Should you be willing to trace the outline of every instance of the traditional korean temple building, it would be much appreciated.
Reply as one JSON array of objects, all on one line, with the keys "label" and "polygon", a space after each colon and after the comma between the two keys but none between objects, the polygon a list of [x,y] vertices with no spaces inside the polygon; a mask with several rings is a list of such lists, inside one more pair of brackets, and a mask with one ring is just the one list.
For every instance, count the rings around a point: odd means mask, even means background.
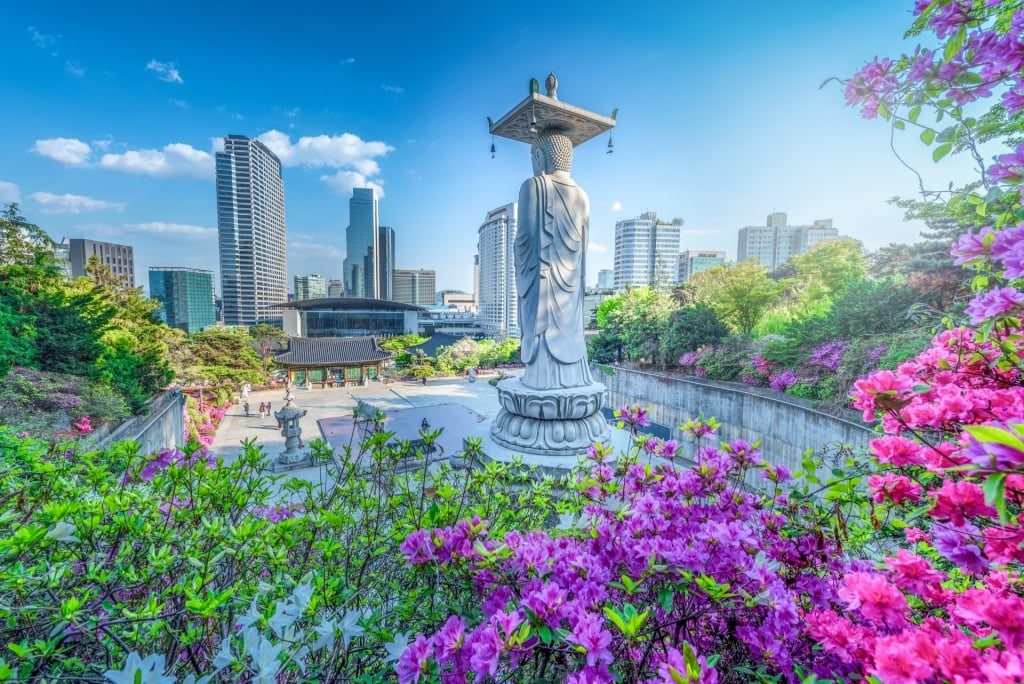
[{"label": "traditional korean temple building", "polygon": [[275,357],[275,361],[286,368],[289,379],[296,385],[307,385],[321,387],[347,386],[364,384],[383,375],[384,367],[391,354],[381,349],[373,336],[357,337],[320,337],[314,338],[292,337],[289,341],[289,349]]}]

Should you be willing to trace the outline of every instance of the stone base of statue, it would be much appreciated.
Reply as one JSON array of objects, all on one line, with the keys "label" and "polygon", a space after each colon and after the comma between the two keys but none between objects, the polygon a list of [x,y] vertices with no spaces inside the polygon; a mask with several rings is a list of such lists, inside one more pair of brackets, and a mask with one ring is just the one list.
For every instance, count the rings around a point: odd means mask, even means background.
[{"label": "stone base of statue", "polygon": [[492,422],[490,435],[495,442],[513,451],[554,456],[568,456],[584,453],[593,443],[605,441],[608,435],[607,423],[600,410],[603,404],[606,388],[603,384],[594,382],[587,386],[539,390],[524,386],[519,378],[510,378],[499,383],[497,387],[501,409]]}]

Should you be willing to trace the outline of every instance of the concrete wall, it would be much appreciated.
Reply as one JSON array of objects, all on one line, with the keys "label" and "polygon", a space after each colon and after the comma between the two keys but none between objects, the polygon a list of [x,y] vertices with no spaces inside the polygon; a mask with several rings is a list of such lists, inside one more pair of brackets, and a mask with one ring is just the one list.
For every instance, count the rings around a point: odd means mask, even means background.
[{"label": "concrete wall", "polygon": [[179,392],[168,392],[151,400],[146,412],[142,415],[133,417],[94,443],[89,448],[102,449],[120,441],[131,440],[138,444],[142,453],[151,453],[161,447],[181,447],[184,442],[184,396]]},{"label": "concrete wall", "polygon": [[[862,450],[876,434],[869,425],[814,409],[810,402],[768,390],[761,390],[741,384],[710,381],[692,377],[675,377],[619,368],[609,368],[610,374],[604,372],[605,366],[594,370],[595,380],[607,385],[610,405],[614,408],[627,404],[649,408],[652,421],[670,428],[672,437],[686,443],[678,426],[702,413],[706,418],[713,417],[723,424],[717,434],[721,441],[744,439],[752,442],[760,439],[763,458],[768,462],[785,466],[793,471],[800,470],[805,451],[812,448],[820,457],[837,445],[848,445]],[[823,463],[824,470],[831,468],[831,464]],[[684,455],[692,455],[692,449]]]}]

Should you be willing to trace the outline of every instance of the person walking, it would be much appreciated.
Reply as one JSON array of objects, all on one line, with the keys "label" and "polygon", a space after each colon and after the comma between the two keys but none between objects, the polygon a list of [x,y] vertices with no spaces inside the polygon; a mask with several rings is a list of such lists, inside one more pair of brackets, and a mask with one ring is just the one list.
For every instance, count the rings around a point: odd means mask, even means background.
[{"label": "person walking", "polygon": [[263,401],[259,405],[259,410],[260,418],[264,418],[266,410],[266,405]]}]

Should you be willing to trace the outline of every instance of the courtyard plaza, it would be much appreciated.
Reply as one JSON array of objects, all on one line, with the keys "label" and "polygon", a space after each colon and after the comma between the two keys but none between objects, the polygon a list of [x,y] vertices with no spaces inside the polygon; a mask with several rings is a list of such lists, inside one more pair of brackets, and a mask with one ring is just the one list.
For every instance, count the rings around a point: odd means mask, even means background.
[{"label": "courtyard plaza", "polygon": [[[302,439],[308,451],[310,441],[321,438],[337,449],[353,442],[353,415],[358,405],[362,402],[387,414],[381,429],[394,432],[397,440],[416,440],[425,419],[432,430],[444,428],[437,440],[441,456],[447,457],[462,451],[464,436],[482,434],[500,409],[496,388],[486,381],[497,375],[486,375],[471,383],[466,377],[431,379],[424,385],[421,380],[384,383],[373,381],[364,386],[305,389],[297,386],[293,391],[293,405],[308,412],[301,420]],[[285,439],[273,415],[285,405],[285,388],[250,392],[247,399],[250,409],[247,417],[241,401],[230,408],[219,426],[211,450],[228,464],[244,450],[243,440],[253,439],[263,451],[270,465],[285,448]],[[289,471],[289,475],[319,482],[323,476],[322,466],[315,466]],[[258,406],[268,401],[271,405],[271,415],[259,416]],[[517,375],[521,369],[507,374]]]}]

